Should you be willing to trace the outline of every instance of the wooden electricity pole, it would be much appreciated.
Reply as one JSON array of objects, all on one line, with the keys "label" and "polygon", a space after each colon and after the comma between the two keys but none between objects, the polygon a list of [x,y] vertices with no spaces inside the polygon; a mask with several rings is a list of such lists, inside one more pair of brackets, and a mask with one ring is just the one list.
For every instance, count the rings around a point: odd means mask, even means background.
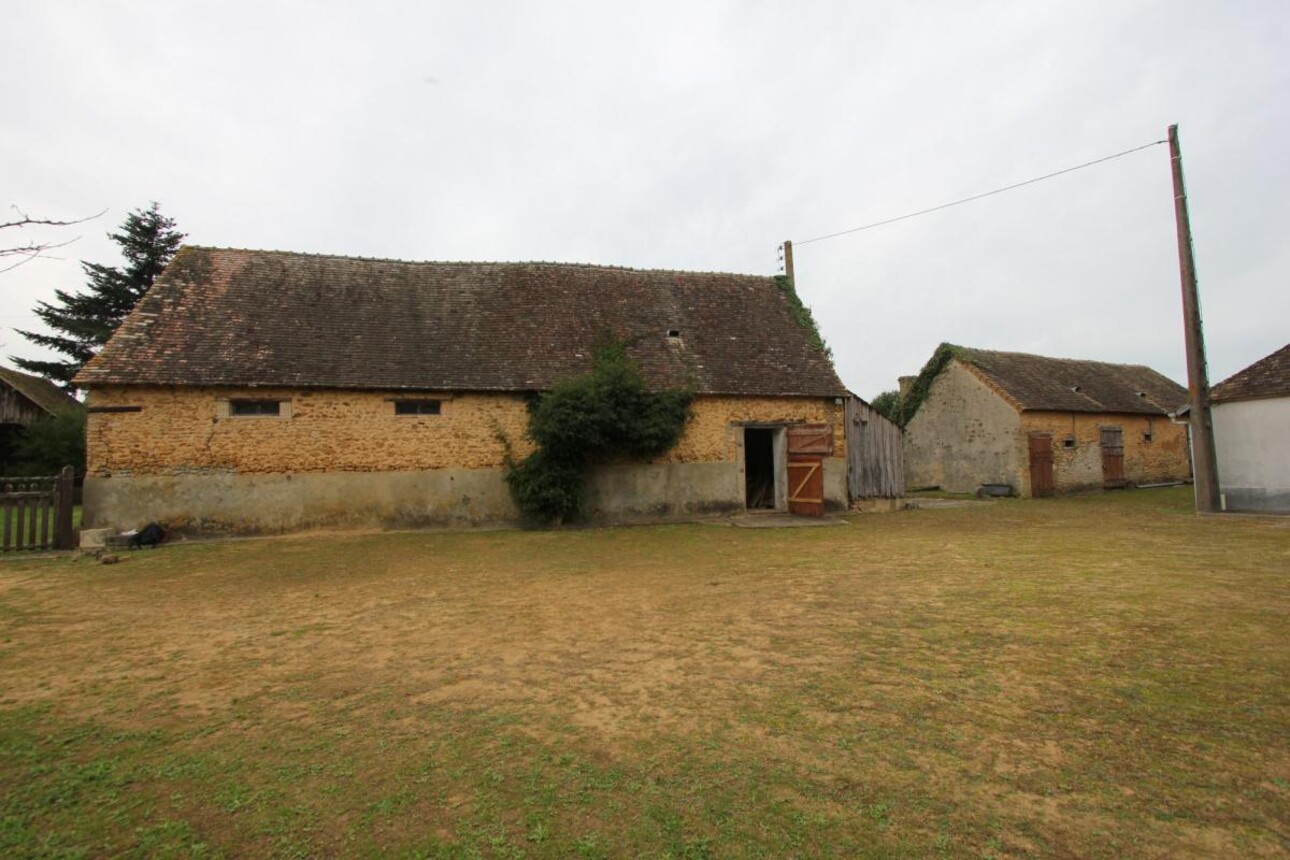
[{"label": "wooden electricity pole", "polygon": [[1190,421],[1196,510],[1204,514],[1220,511],[1219,487],[1210,411],[1210,398],[1190,225],[1184,184],[1177,124],[1168,127],[1168,140],[1170,149],[1184,316],[1185,340],[1190,400]]},{"label": "wooden electricity pole", "polygon": [[785,274],[791,284],[795,289],[795,283],[792,244],[791,241],[785,240],[782,245],[784,268]]}]

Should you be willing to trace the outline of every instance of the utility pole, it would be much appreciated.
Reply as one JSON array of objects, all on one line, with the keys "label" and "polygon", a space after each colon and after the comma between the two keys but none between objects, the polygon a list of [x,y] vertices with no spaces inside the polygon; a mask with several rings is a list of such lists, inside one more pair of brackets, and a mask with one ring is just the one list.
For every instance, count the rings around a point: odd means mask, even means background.
[{"label": "utility pole", "polygon": [[1184,185],[1179,141],[1176,124],[1168,127],[1168,140],[1170,149],[1183,305],[1185,340],[1190,400],[1190,422],[1196,510],[1201,513],[1213,513],[1220,510],[1219,488],[1210,409],[1210,397],[1189,217]]},{"label": "utility pole", "polygon": [[790,240],[785,240],[781,246],[782,250],[785,274],[791,284],[795,289],[795,285],[792,244]]}]

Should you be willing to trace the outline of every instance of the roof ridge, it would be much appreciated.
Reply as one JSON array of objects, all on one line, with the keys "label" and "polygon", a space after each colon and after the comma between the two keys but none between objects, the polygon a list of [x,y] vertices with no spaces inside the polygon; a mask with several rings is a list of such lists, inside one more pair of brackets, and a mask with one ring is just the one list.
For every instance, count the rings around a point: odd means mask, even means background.
[{"label": "roof ridge", "polygon": [[1115,362],[1098,359],[1087,359],[1051,356],[1034,353],[1029,353],[1010,350],[1002,350],[967,347],[951,344],[952,347],[969,352],[984,353],[991,353],[997,355],[1020,356],[1028,358],[1036,358],[1048,361],[1104,365],[1106,366],[1138,368],[1158,372],[1146,364],[1122,362]]},{"label": "roof ridge", "polygon": [[521,260],[476,261],[466,260],[423,260],[299,251],[185,244],[184,248],[203,251],[257,254],[270,254],[297,257],[368,262],[393,263],[409,265],[486,266],[535,266],[568,269],[600,269],[612,271],[654,274],[679,274],[714,275],[761,280],[770,280],[776,276],[713,270],[642,268],[595,263],[580,263],[553,261]]}]

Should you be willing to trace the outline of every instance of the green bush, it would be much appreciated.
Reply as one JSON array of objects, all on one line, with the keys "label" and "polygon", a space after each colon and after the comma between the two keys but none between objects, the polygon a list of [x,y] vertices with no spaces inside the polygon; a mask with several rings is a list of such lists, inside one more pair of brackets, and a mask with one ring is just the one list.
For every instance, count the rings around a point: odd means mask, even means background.
[{"label": "green bush", "polygon": [[900,419],[901,403],[900,392],[895,389],[882,392],[874,397],[870,405],[882,416],[899,423]]},{"label": "green bush", "polygon": [[59,474],[63,466],[72,465],[77,476],[84,475],[86,464],[85,431],[85,412],[79,408],[40,418],[24,429],[14,442],[10,462],[5,466],[8,474],[19,476],[42,476]]},{"label": "green bush", "polygon": [[564,461],[550,455],[541,448],[522,460],[508,464],[506,478],[511,495],[517,506],[529,516],[561,522],[582,509],[586,467],[584,463]]},{"label": "green bush", "polygon": [[682,390],[650,392],[637,365],[627,355],[625,342],[612,339],[597,349],[591,372],[562,382],[530,401],[528,435],[538,448],[521,462],[507,456],[506,478],[514,503],[529,517],[559,524],[582,513],[588,466],[617,458],[650,459],[670,450],[682,436],[693,393]]}]

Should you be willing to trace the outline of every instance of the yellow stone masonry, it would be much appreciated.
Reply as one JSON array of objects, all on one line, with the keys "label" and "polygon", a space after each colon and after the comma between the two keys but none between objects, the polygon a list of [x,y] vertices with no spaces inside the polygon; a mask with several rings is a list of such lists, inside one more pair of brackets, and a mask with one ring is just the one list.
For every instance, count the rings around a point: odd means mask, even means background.
[{"label": "yellow stone masonry", "polygon": [[[519,457],[532,449],[524,435],[528,415],[523,397],[515,394],[444,394],[440,415],[395,416],[394,399],[434,398],[433,394],[331,390],[105,387],[92,390],[86,404],[92,409],[107,407],[140,407],[132,412],[90,412],[88,423],[88,473],[96,476],[181,474],[187,472],[275,473],[286,472],[429,470],[443,468],[495,468],[503,465],[504,447],[497,437],[499,431],[511,440]],[[734,461],[737,450],[737,433],[731,422],[802,422],[831,424],[835,430],[835,457],[844,457],[842,408],[823,398],[761,398],[699,397],[692,407],[692,417],[678,446],[658,460],[666,463]],[[282,417],[221,417],[220,402],[231,398],[276,399],[290,402]]]},{"label": "yellow stone masonry", "polygon": [[[1051,433],[1054,453],[1054,479],[1056,492],[1102,487],[1100,428],[1104,426],[1121,426],[1124,452],[1124,474],[1130,482],[1139,484],[1185,480],[1191,477],[1185,425],[1176,425],[1163,416],[1054,413],[1044,412],[1028,412],[1021,415],[1021,439],[1023,446],[1031,432]],[[1064,447],[1067,438],[1074,439],[1075,447]],[[1029,496],[1029,486],[1022,489]]]}]

